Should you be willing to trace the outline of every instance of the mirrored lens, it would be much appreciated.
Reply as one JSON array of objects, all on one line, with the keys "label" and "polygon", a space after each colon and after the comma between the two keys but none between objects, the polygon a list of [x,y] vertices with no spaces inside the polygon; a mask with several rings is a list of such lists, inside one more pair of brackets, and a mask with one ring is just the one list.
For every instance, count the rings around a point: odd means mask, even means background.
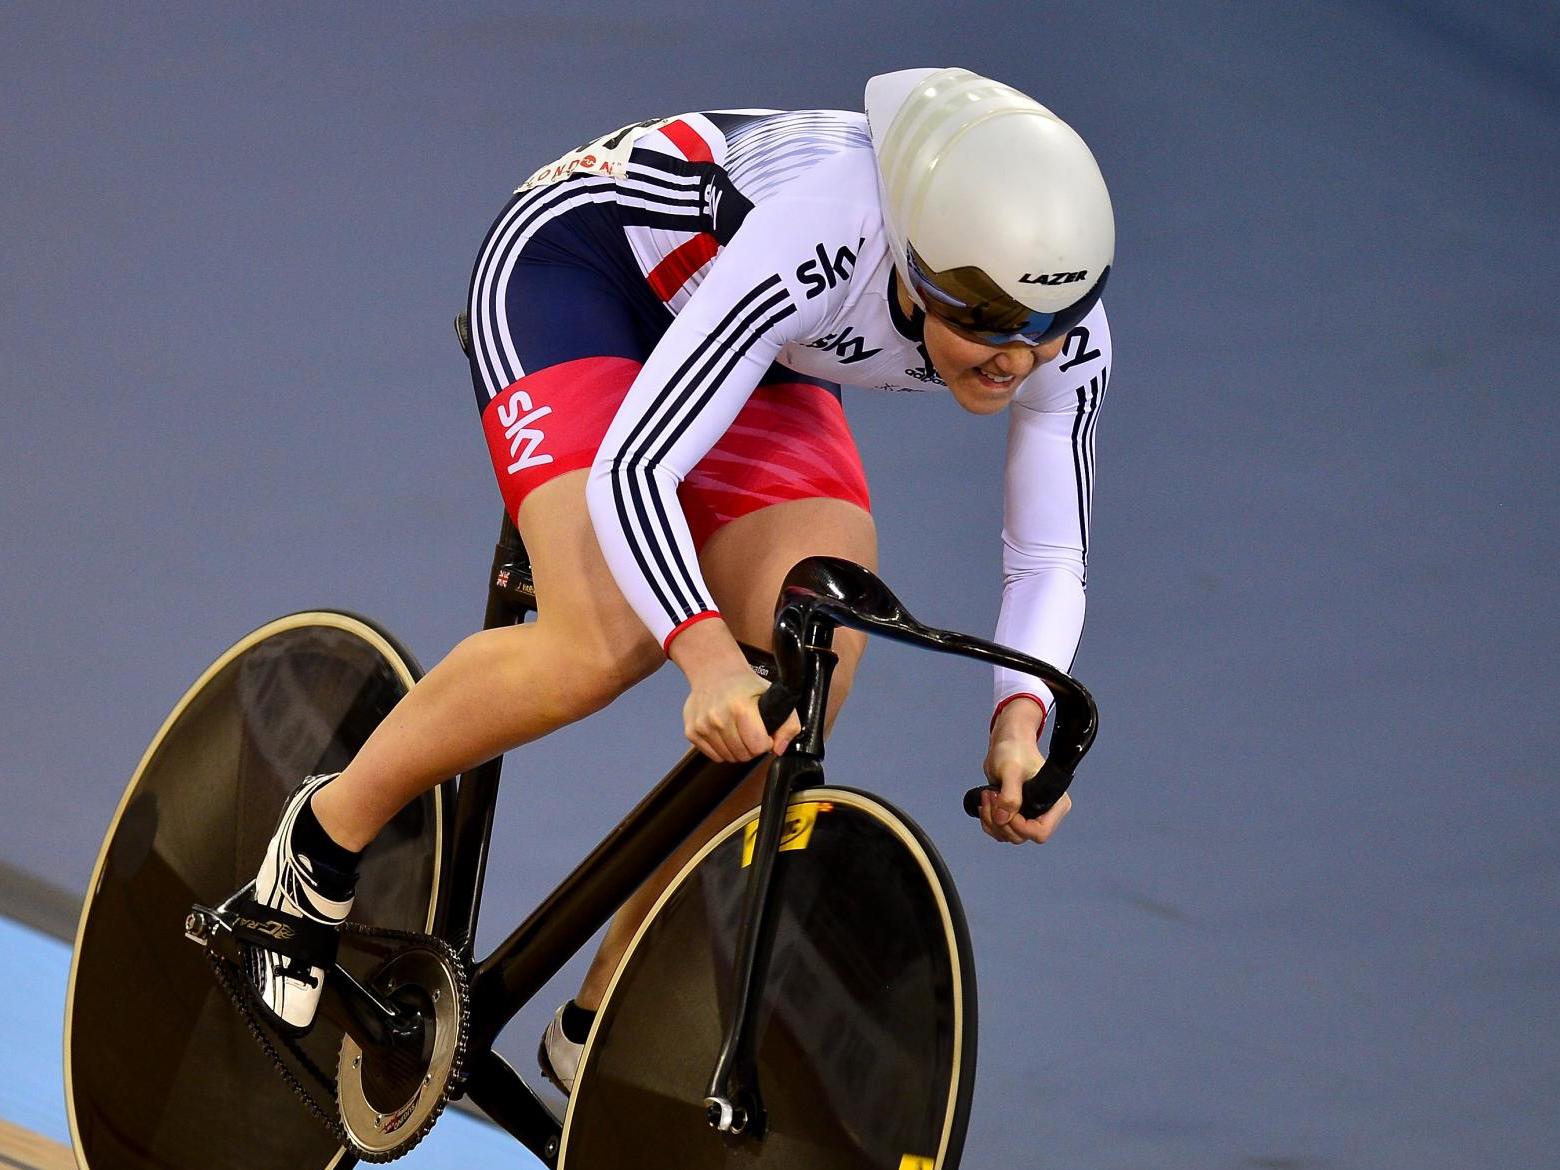
[{"label": "mirrored lens", "polygon": [[986,344],[999,345],[1020,341],[1035,347],[1056,339],[1076,325],[1097,304],[1111,269],[1107,266],[1088,293],[1062,311],[1053,314],[1029,309],[1008,295],[980,269],[972,266],[931,273],[911,246],[908,267],[910,281],[927,311]]}]

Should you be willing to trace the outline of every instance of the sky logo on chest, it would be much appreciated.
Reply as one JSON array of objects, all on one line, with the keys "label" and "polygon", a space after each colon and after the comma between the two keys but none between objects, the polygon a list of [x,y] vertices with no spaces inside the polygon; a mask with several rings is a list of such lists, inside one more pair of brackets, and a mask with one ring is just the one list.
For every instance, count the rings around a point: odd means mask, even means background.
[{"label": "sky logo on chest", "polygon": [[815,258],[805,262],[796,269],[796,279],[806,287],[805,297],[810,300],[850,280],[855,267],[857,253],[866,242],[863,236],[858,241],[856,252],[843,244],[833,254],[832,259],[823,242],[815,245]]}]

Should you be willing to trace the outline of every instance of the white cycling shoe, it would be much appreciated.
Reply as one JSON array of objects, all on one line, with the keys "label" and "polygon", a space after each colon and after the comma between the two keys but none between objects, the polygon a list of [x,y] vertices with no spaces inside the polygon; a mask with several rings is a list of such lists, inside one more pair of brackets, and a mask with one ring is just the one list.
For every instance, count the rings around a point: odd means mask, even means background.
[{"label": "white cycling shoe", "polygon": [[[272,910],[328,926],[336,926],[346,919],[354,901],[350,892],[344,899],[332,897],[322,889],[313,863],[293,847],[293,828],[299,813],[314,793],[337,774],[309,776],[286,802],[277,829],[267,847],[254,885],[253,900]],[[305,967],[302,963],[256,946],[247,946],[246,972],[262,1008],[279,1028],[291,1034],[302,1034],[312,1025],[321,995],[324,972],[322,967]]]},{"label": "white cycling shoe", "polygon": [[545,1030],[538,1049],[538,1060],[542,1074],[566,1095],[572,1095],[584,1046],[569,1039],[564,1033],[562,1020],[568,1004],[559,1008]]}]

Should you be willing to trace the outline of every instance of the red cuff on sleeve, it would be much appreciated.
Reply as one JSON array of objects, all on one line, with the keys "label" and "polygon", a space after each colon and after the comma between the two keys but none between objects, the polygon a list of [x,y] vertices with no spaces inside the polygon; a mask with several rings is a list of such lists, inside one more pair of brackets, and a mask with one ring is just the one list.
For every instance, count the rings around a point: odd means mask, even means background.
[{"label": "red cuff on sleeve", "polygon": [[1042,718],[1037,731],[1037,738],[1044,731],[1049,715],[1049,710],[1045,702],[1036,694],[1025,692],[1021,692],[1008,696],[995,707],[988,729],[993,728],[998,717],[1004,708],[1017,699],[1026,698],[1036,703],[1042,711]]},{"label": "red cuff on sleeve", "polygon": [[670,645],[681,633],[692,625],[708,619],[718,618],[721,616],[718,611],[711,610],[701,612],[686,619],[681,622],[671,630],[662,643],[663,652],[669,656]]}]

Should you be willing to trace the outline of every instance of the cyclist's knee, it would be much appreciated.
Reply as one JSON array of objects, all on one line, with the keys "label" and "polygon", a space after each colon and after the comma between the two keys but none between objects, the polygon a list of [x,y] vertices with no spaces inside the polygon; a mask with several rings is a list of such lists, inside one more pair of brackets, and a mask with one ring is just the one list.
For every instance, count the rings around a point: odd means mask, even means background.
[{"label": "cyclist's knee", "polygon": [[653,674],[667,659],[652,636],[625,605],[622,615],[599,609],[580,615],[566,609],[548,616],[544,610],[532,628],[555,666],[557,698],[582,715],[608,705],[626,690]]},{"label": "cyclist's knee", "polygon": [[[447,660],[459,673],[480,673],[492,689],[494,701],[506,704],[542,702],[558,718],[572,720],[605,706],[665,663],[665,656],[648,631],[625,623],[611,628],[580,628],[556,619],[541,618],[533,623],[475,633],[456,646]],[[540,655],[549,681],[544,694],[538,694],[534,683],[536,655]],[[440,666],[447,673],[451,666]]]},{"label": "cyclist's knee", "polygon": [[584,709],[594,711],[609,704],[625,691],[651,675],[666,661],[664,654],[648,632],[615,639],[593,638],[579,639],[569,657],[569,671],[576,700]]}]

